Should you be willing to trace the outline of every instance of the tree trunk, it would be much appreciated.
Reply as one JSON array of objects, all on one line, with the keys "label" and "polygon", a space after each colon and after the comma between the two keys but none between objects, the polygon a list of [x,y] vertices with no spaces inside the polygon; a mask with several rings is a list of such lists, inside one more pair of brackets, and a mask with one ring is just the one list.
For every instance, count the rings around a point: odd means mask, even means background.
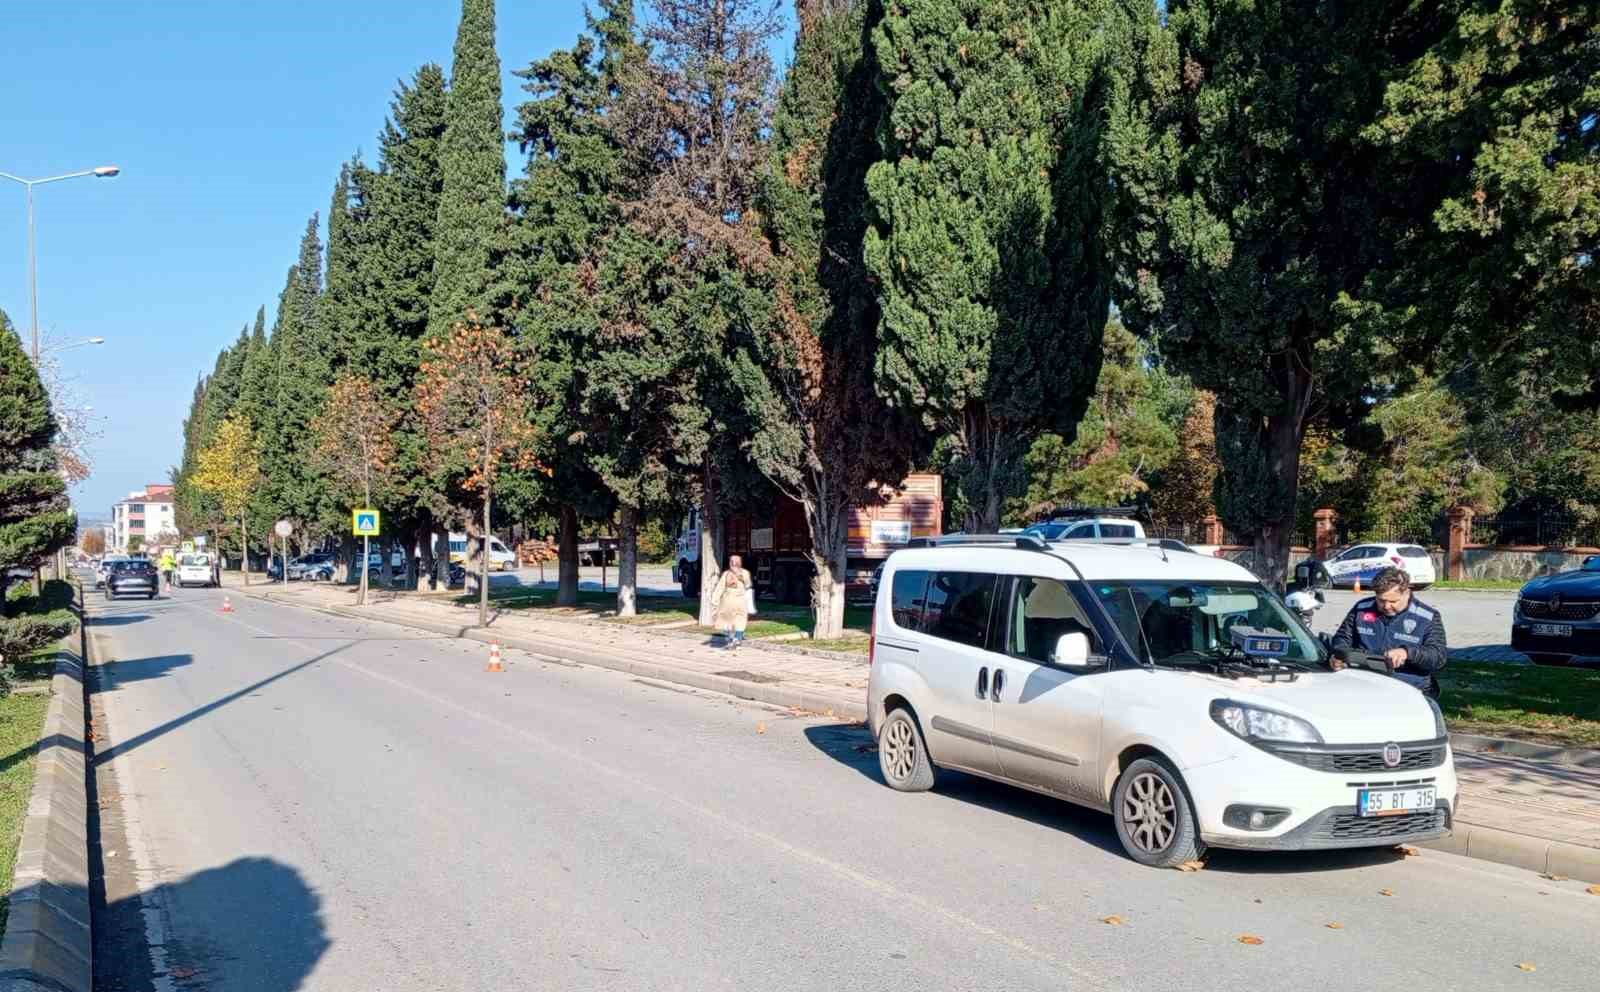
[{"label": "tree trunk", "polygon": [[488,482],[488,472],[486,466],[485,473],[483,514],[483,535],[480,541],[479,574],[479,599],[478,626],[483,627],[488,625],[489,579],[488,575],[492,495]]},{"label": "tree trunk", "polygon": [[578,539],[578,521],[576,509],[572,505],[564,504],[560,507],[559,530],[558,568],[559,574],[556,606],[576,606],[578,602],[579,580]]},{"label": "tree trunk", "polygon": [[637,543],[639,514],[636,508],[624,504],[619,511],[619,552],[617,614],[621,617],[632,617],[637,615]]},{"label": "tree trunk", "polygon": [[1023,447],[1000,430],[996,430],[986,404],[976,403],[963,413],[961,439],[964,450],[959,485],[967,507],[963,520],[964,532],[970,534],[994,534],[1000,530],[1006,497],[1017,485]]},{"label": "tree trunk", "polygon": [[422,575],[426,574],[432,577],[433,559],[431,532],[431,525],[425,518],[417,524],[412,536],[410,555],[412,567],[408,583],[409,589],[416,590],[421,588]]},{"label": "tree trunk", "polygon": [[248,557],[248,546],[245,515],[241,514],[240,521],[241,546],[242,552],[241,566],[243,574],[243,585],[250,586],[250,575]]},{"label": "tree trunk", "polygon": [[708,454],[704,464],[704,479],[701,516],[699,565],[700,569],[701,589],[698,623],[705,627],[714,626],[716,605],[713,601],[713,593],[723,566],[723,552],[725,544],[724,522],[720,507],[720,492],[713,462]]},{"label": "tree trunk", "polygon": [[433,568],[432,572],[434,588],[449,588],[449,538],[447,530],[434,531],[432,536],[433,546]]},{"label": "tree trunk", "polygon": [[804,502],[812,543],[811,559],[815,573],[812,583],[812,603],[814,615],[813,639],[832,639],[843,637],[847,574],[848,542],[848,521],[842,502],[836,493],[826,492],[830,487],[827,479],[822,479],[819,487],[825,491]]},{"label": "tree trunk", "polygon": [[1296,518],[1299,472],[1306,418],[1312,399],[1312,381],[1301,363],[1285,360],[1279,371],[1284,410],[1267,418],[1264,442],[1269,477],[1277,482],[1282,496],[1271,503],[1279,511],[1263,521],[1254,541],[1257,574],[1265,586],[1281,594],[1286,591]]}]

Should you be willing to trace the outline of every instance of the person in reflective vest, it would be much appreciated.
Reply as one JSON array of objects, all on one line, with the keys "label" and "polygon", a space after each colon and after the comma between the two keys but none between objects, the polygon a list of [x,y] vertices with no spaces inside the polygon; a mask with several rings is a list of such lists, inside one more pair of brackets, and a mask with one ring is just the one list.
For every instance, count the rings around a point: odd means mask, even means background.
[{"label": "person in reflective vest", "polygon": [[[1436,673],[1445,666],[1448,655],[1444,623],[1438,611],[1417,599],[1412,593],[1409,576],[1402,570],[1390,567],[1380,571],[1371,583],[1373,595],[1357,602],[1343,621],[1332,641],[1334,651],[1353,648],[1384,659],[1391,673],[1435,698],[1440,693]],[[1336,657],[1330,663],[1336,671],[1345,664]]]}]

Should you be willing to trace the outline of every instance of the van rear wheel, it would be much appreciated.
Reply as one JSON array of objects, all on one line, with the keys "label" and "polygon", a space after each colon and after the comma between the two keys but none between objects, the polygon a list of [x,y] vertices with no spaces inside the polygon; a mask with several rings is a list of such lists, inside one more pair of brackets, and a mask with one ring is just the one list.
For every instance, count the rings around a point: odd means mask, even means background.
[{"label": "van rear wheel", "polygon": [[878,749],[881,771],[887,784],[898,791],[910,792],[925,791],[934,786],[935,770],[928,755],[919,725],[908,709],[898,708],[889,714],[879,732]]},{"label": "van rear wheel", "polygon": [[1130,764],[1119,779],[1114,793],[1113,812],[1118,837],[1129,856],[1139,863],[1153,867],[1170,868],[1204,857],[1206,848],[1199,835],[1197,822],[1187,794],[1176,772],[1164,761],[1157,758],[1141,758]]}]

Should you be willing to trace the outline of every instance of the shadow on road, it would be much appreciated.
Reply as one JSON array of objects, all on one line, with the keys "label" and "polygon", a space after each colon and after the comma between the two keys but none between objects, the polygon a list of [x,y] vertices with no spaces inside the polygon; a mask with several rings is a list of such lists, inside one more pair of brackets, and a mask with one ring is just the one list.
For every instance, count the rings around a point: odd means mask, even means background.
[{"label": "shadow on road", "polygon": [[164,677],[175,669],[191,665],[193,661],[192,655],[185,653],[124,660],[103,662],[96,666],[97,678],[96,692],[113,691],[128,683]]},{"label": "shadow on road", "polygon": [[[139,992],[154,988],[225,988],[239,992],[289,992],[300,989],[330,944],[318,899],[295,868],[269,858],[245,857],[162,886],[145,895],[129,894],[107,904],[102,874],[94,872],[92,903],[96,992]],[[173,907],[180,907],[182,919],[206,921],[220,932],[204,934],[166,932]],[[151,933],[164,941],[151,952]]]},{"label": "shadow on road", "polygon": [[[145,744],[281,679],[311,666],[349,647],[354,642],[346,641],[338,646],[224,696],[116,745],[106,751],[95,753],[94,764],[98,767]],[[118,665],[139,663],[129,662],[103,663],[95,667],[102,670]],[[97,679],[93,691],[97,694],[107,689]]]},{"label": "shadow on road", "polygon": [[[1089,809],[1026,790],[955,771],[941,770],[934,788],[936,794],[1066,833],[1105,851],[1120,854],[1122,850],[1109,817]],[[882,777],[873,740],[865,727],[858,724],[827,724],[807,727],[804,734],[812,745],[825,754],[888,789]]]},{"label": "shadow on road", "polygon": [[[1061,831],[1118,856],[1125,856],[1109,815],[1034,792],[958,772],[940,770],[934,793]],[[1234,874],[1270,874],[1287,875],[1341,870],[1402,861],[1405,857],[1392,847],[1314,852],[1247,852],[1213,849],[1207,861],[1207,871]],[[875,744],[865,726],[857,724],[826,724],[807,727],[804,735],[819,751],[888,789],[881,774]]]},{"label": "shadow on road", "polygon": [[151,619],[151,615],[147,613],[123,613],[114,615],[102,615],[94,616],[90,622],[91,626],[102,627],[108,627],[121,626],[145,621]]}]

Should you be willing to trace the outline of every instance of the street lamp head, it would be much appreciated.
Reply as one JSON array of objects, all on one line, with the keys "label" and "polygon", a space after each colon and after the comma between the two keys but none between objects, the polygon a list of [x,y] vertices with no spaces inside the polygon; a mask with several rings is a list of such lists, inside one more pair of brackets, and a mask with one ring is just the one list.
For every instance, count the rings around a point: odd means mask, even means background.
[{"label": "street lamp head", "polygon": [[93,170],[93,175],[96,177],[104,178],[117,176],[120,172],[120,167],[112,165],[107,165],[98,167]]}]

